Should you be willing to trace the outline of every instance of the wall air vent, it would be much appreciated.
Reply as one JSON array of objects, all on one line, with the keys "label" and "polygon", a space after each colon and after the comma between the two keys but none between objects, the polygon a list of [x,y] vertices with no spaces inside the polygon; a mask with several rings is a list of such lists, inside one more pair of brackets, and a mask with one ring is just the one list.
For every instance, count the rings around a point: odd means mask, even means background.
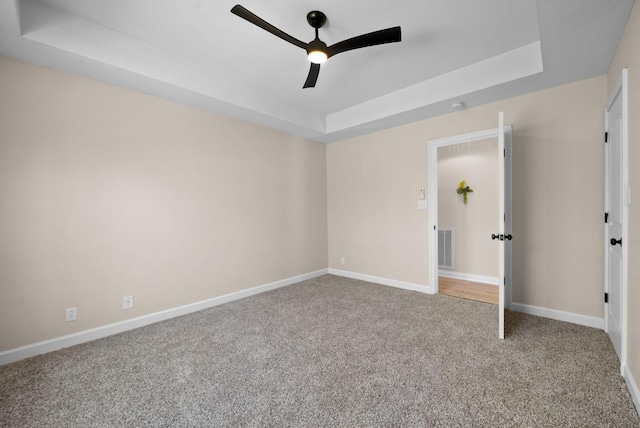
[{"label": "wall air vent", "polygon": [[438,229],[438,267],[454,269],[455,265],[455,254],[454,249],[455,245],[455,229]]}]

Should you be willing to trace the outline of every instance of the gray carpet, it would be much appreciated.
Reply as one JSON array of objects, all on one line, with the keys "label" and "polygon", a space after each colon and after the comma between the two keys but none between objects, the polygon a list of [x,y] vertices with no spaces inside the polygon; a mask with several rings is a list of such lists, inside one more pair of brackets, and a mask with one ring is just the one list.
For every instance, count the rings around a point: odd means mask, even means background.
[{"label": "gray carpet", "polygon": [[638,427],[640,422],[620,373],[615,353],[606,334],[598,330],[517,313],[507,313],[508,339],[497,340],[497,307],[450,297],[426,295],[329,275],[82,345],[0,367],[0,427],[91,427],[160,426],[183,427],[229,426],[318,427],[390,426],[397,427],[445,426]]}]

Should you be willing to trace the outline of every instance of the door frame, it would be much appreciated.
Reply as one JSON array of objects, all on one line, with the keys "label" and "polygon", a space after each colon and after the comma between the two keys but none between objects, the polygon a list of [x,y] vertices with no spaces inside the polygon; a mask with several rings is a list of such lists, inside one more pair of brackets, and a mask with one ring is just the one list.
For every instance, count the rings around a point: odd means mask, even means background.
[{"label": "door frame", "polygon": [[[429,217],[429,229],[428,233],[429,247],[429,283],[428,292],[431,294],[438,294],[438,235],[437,231],[438,219],[438,148],[447,146],[499,137],[500,128],[493,128],[485,130],[432,140],[428,140],[428,195]],[[506,309],[511,309],[511,281],[506,281],[508,282],[505,286],[505,300],[504,305]],[[503,128],[508,139],[513,131],[511,125],[507,125]],[[505,269],[509,269],[510,273],[511,266],[506,266]],[[511,183],[508,183],[510,189]]]},{"label": "door frame", "polygon": [[[605,133],[609,131],[609,112],[615,100],[621,95],[622,107],[622,126],[621,139],[622,161],[622,188],[623,192],[622,217],[622,257],[621,300],[621,332],[620,372],[623,376],[626,365],[627,343],[626,333],[627,329],[627,294],[628,272],[628,208],[631,202],[631,190],[629,186],[628,155],[628,73],[627,68],[623,68],[615,86],[609,96],[604,112]],[[609,262],[608,258],[609,246],[608,226],[605,222],[604,229],[604,293],[610,293],[609,274]],[[609,146],[604,143],[604,203],[605,213],[609,209],[608,205],[609,197]],[[605,332],[609,333],[608,318],[608,303],[604,303],[604,320]]]}]

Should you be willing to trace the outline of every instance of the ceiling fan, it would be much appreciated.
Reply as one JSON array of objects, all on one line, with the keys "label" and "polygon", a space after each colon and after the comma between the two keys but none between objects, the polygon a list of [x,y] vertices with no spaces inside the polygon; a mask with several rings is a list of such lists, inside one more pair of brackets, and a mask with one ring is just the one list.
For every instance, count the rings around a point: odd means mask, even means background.
[{"label": "ceiling fan", "polygon": [[278,29],[240,5],[236,5],[231,9],[232,13],[286,41],[305,50],[311,63],[311,67],[303,88],[314,87],[317,81],[320,69],[320,65],[330,57],[346,51],[383,44],[401,41],[401,28],[397,26],[365,34],[348,39],[329,46],[318,38],[318,31],[326,22],[326,15],[319,11],[312,11],[307,14],[307,21],[315,30],[315,39],[308,43],[303,42]]}]

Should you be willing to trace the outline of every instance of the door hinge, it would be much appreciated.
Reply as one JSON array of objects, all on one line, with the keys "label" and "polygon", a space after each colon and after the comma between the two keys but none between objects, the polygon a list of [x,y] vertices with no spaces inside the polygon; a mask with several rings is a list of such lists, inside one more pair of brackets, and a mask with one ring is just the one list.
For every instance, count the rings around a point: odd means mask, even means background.
[{"label": "door hinge", "polygon": [[506,149],[507,148],[503,149],[503,157],[507,158],[506,157]]},{"label": "door hinge", "polygon": [[605,212],[604,220],[605,224],[608,224],[608,221],[609,213]]},{"label": "door hinge", "polygon": [[606,143],[608,143],[608,132],[605,132],[604,141]]},{"label": "door hinge", "polygon": [[607,303],[608,303],[609,299],[608,293],[604,293],[604,302]]}]

